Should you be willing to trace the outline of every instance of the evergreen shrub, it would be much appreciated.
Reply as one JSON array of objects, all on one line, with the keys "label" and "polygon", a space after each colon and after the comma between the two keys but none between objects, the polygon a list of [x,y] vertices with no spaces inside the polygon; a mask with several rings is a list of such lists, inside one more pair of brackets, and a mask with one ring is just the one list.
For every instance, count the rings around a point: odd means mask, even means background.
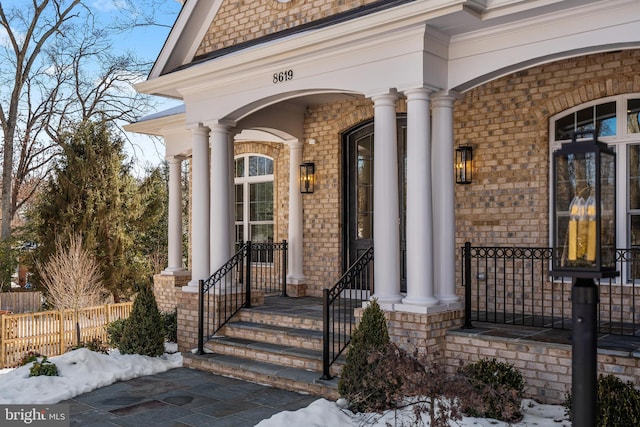
[{"label": "evergreen shrub", "polygon": [[163,321],[164,334],[166,341],[171,342],[177,342],[177,309],[172,310],[174,311],[168,312],[162,312],[161,314]]},{"label": "evergreen shrub", "polygon": [[118,319],[109,323],[106,328],[107,333],[108,337],[108,343],[110,347],[115,348],[119,348],[120,344],[124,331],[127,319]]},{"label": "evergreen shrub", "polygon": [[521,405],[524,387],[524,381],[521,373],[510,364],[500,362],[495,359],[482,359],[462,368],[462,373],[469,381],[473,391],[473,399],[468,399],[464,396],[461,397],[463,404],[463,411],[470,416],[477,417],[491,418],[511,423],[519,421],[522,417]]},{"label": "evergreen shrub", "polygon": [[119,347],[121,354],[137,354],[155,357],[164,354],[164,335],[163,320],[157,305],[151,286],[145,283],[141,288],[133,304],[131,315],[125,324]]},{"label": "evergreen shrub", "polygon": [[[618,378],[612,375],[602,375],[598,376],[597,395],[598,406],[597,421],[597,427],[617,427],[640,426],[640,392],[632,382],[624,382]],[[566,409],[570,419],[572,415],[571,394],[569,393],[564,403]]]},{"label": "evergreen shrub", "polygon": [[37,376],[58,376],[58,371],[57,366],[53,363],[47,360],[46,355],[39,361],[35,361],[30,369],[30,377]]},{"label": "evergreen shrub", "polygon": [[363,315],[360,323],[353,332],[346,358],[346,365],[342,368],[341,377],[338,384],[338,390],[341,396],[347,400],[350,409],[354,412],[369,412],[390,409],[401,386],[401,378],[390,378],[385,371],[384,357],[390,345],[390,340],[384,313],[374,299],[363,311]]}]

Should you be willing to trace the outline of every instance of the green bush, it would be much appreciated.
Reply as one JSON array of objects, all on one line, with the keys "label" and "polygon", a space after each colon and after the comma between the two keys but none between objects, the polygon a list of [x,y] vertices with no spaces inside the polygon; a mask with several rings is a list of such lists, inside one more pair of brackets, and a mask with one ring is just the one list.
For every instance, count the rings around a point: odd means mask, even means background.
[{"label": "green bush", "polygon": [[108,337],[108,345],[113,348],[119,348],[122,337],[125,327],[127,319],[119,319],[109,323],[106,328],[107,333]]},{"label": "green bush", "polygon": [[384,358],[390,344],[390,340],[384,313],[374,299],[365,309],[360,323],[353,333],[346,359],[338,385],[339,394],[348,401],[350,409],[355,412],[369,412],[390,409],[401,385],[401,377],[389,376],[385,369]]},{"label": "green bush", "polygon": [[46,356],[40,361],[35,361],[30,369],[30,377],[37,376],[58,376],[57,366],[53,363],[47,360]]},{"label": "green bush", "polygon": [[508,422],[517,422],[522,418],[521,405],[524,383],[521,373],[510,364],[499,362],[495,359],[482,359],[477,362],[467,365],[462,369],[462,373],[468,380],[476,396],[468,399],[463,396],[463,411],[470,416],[490,418]]},{"label": "green bush", "polygon": [[44,356],[38,352],[32,351],[28,351],[22,358],[19,363],[19,366],[23,366],[30,363],[39,360],[37,359]]},{"label": "green bush", "polygon": [[[602,427],[615,427],[640,426],[640,392],[632,382],[624,382],[618,378],[612,375],[605,376],[601,375],[598,378],[598,384],[597,397],[598,403],[597,426]],[[569,393],[564,404],[570,419],[572,415],[571,410],[571,394]]]},{"label": "green bush", "polygon": [[119,349],[122,354],[137,354],[155,357],[164,354],[164,335],[163,320],[158,308],[151,286],[147,285],[143,285],[134,301],[131,314],[125,325],[120,342]]},{"label": "green bush", "polygon": [[81,348],[87,348],[88,350],[105,354],[108,354],[108,347],[98,338],[94,338],[91,340],[86,342],[82,342],[75,346],[70,347],[67,351],[72,351]]},{"label": "green bush", "polygon": [[177,342],[177,310],[175,309],[171,312],[165,312],[161,313],[163,321],[164,333],[165,339],[170,342]]}]

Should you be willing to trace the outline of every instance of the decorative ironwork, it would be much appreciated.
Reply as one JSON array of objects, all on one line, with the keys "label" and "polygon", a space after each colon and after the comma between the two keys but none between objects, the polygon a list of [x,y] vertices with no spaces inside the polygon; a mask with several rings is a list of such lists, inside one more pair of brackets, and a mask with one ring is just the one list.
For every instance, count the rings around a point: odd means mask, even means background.
[{"label": "decorative ironwork", "polygon": [[215,336],[226,323],[243,307],[251,308],[251,294],[253,289],[266,293],[277,292],[286,297],[286,273],[287,241],[279,243],[258,243],[246,242],[241,244],[237,252],[221,267],[207,279],[199,281],[199,313],[198,336],[198,353],[203,354],[205,341]]},{"label": "decorative ironwork", "polygon": [[331,379],[330,368],[349,344],[353,330],[355,326],[354,309],[362,306],[362,302],[368,300],[370,295],[373,291],[373,262],[374,254],[373,247],[369,247],[342,276],[331,289],[324,289],[323,294],[323,372],[322,379]]},{"label": "decorative ironwork", "polygon": [[[471,328],[473,321],[562,329],[571,329],[571,302],[572,277],[549,277],[554,249],[545,247],[472,247],[469,242],[462,249],[462,276],[465,289],[465,328]],[[621,277],[596,279],[600,290],[600,302],[598,306],[598,331],[606,334],[640,336],[640,295],[636,288],[640,283],[640,248],[616,249],[616,269],[621,272]]]}]

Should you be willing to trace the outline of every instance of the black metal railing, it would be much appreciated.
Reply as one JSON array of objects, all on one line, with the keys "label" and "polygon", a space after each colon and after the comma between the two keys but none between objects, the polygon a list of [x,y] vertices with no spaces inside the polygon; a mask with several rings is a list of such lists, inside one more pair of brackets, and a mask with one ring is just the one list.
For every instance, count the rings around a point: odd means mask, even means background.
[{"label": "black metal railing", "polygon": [[[550,273],[553,248],[537,247],[472,247],[468,241],[462,249],[462,274],[465,291],[465,327],[470,328],[473,321],[564,329],[571,329],[571,301],[572,279],[567,277],[552,277]],[[599,286],[598,324],[599,332],[617,335],[640,335],[640,299],[636,287],[640,282],[640,248],[616,249],[618,277],[602,279],[597,282]]]},{"label": "black metal railing", "polygon": [[323,290],[323,374],[321,378],[327,380],[332,378],[330,371],[331,366],[349,344],[355,325],[354,309],[362,306],[362,302],[368,300],[373,291],[373,262],[374,254],[373,247],[369,247],[343,275],[332,288]]},{"label": "black metal railing", "polygon": [[268,294],[279,293],[286,297],[287,242],[275,243],[253,243],[249,241],[240,245],[237,252],[221,267],[207,279],[199,281],[198,338],[198,354],[203,354],[205,341],[211,338],[243,307],[247,308],[251,307],[251,296],[252,290],[258,290]]}]

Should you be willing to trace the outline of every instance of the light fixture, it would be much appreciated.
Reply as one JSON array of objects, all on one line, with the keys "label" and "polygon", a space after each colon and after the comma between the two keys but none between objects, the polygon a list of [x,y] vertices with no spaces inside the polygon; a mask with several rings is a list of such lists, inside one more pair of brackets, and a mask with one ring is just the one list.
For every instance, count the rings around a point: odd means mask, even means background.
[{"label": "light fixture", "polygon": [[473,150],[471,146],[461,146],[455,150],[455,178],[457,184],[472,184]]},{"label": "light fixture", "polygon": [[315,184],[315,164],[311,162],[305,162],[300,165],[300,193],[313,193]]}]

